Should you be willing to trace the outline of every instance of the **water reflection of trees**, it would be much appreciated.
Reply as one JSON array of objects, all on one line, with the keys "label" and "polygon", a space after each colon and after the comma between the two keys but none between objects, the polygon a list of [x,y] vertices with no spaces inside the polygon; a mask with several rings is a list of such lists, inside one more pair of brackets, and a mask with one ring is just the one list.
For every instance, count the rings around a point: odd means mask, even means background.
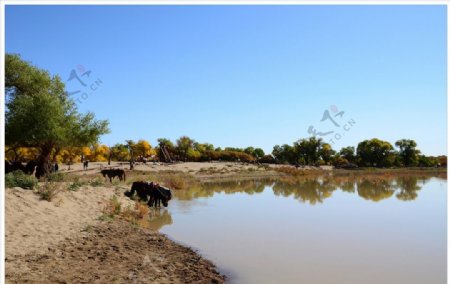
[{"label": "water reflection of trees", "polygon": [[258,193],[263,193],[265,186],[269,185],[273,183],[269,180],[245,180],[243,181],[237,181],[215,182],[211,182],[207,183],[199,184],[188,189],[176,191],[176,197],[180,200],[190,200],[196,198],[208,197],[212,197],[214,194],[223,193],[227,194],[244,193],[251,195]]},{"label": "water reflection of trees", "polygon": [[[218,182],[212,182],[200,184],[185,190],[178,190],[174,192],[176,199],[180,200],[187,201],[199,198],[208,198],[220,193],[227,194],[244,193],[250,195],[262,193],[266,187],[271,187],[275,196],[288,197],[293,197],[301,202],[313,205],[324,202],[324,200],[331,197],[334,191],[340,190],[344,192],[355,194],[366,200],[377,202],[388,199],[395,195],[398,200],[405,201],[409,201],[414,200],[418,197],[418,193],[426,183],[430,180],[431,176],[399,176],[395,177],[389,176],[378,177],[344,176],[332,177],[334,176],[323,176],[321,177],[304,177],[292,179],[288,178],[266,179]],[[149,218],[142,221],[142,226],[156,230],[160,230],[163,226],[172,224],[172,218],[168,209],[150,209]]]},{"label": "water reflection of trees", "polygon": [[421,188],[421,187],[418,183],[420,182],[422,186],[424,182],[425,181],[421,180],[419,182],[418,178],[412,177],[407,178],[403,177],[404,178],[398,178],[397,180],[397,184],[399,188],[399,192],[396,195],[397,198],[404,201],[407,201],[416,199],[418,195],[417,193]]},{"label": "water reflection of trees", "polygon": [[358,195],[363,198],[367,200],[375,201],[376,202],[385,199],[390,198],[394,194],[395,190],[394,184],[395,184],[393,180],[379,179],[372,180],[366,179],[361,180],[363,181],[357,181],[356,184]]},{"label": "water reflection of trees", "polygon": [[334,191],[339,190],[344,192],[353,193],[364,199],[376,202],[390,198],[395,195],[397,199],[404,201],[415,200],[418,196],[418,192],[422,187],[431,177],[427,176],[381,176],[371,176],[367,177],[357,176],[334,176],[333,175],[318,177],[298,177],[294,179],[286,178],[259,180],[231,181],[224,182],[206,183],[198,185],[189,189],[176,192],[177,198],[181,200],[189,200],[204,197],[211,197],[215,194],[222,193],[226,194],[243,193],[251,195],[263,192],[265,187],[272,187],[273,193],[277,196],[288,197],[292,197],[304,203],[315,204],[324,202],[324,200],[331,197]]},{"label": "water reflection of trees", "polygon": [[332,194],[332,192],[337,188],[326,179],[308,178],[294,183],[287,181],[280,180],[274,184],[272,188],[275,195],[287,197],[292,196],[297,199],[303,202],[307,202],[311,204],[322,203],[324,199],[329,198]]}]

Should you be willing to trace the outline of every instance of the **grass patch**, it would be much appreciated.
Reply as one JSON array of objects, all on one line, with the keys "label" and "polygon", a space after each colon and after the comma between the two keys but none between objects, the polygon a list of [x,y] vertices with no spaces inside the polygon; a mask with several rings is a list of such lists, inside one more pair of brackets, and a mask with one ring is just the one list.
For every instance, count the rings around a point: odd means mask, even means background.
[{"label": "grass patch", "polygon": [[38,182],[36,178],[33,176],[28,175],[19,170],[6,174],[5,177],[5,187],[10,187],[8,188],[16,187],[20,187],[26,189],[32,189],[36,186]]},{"label": "grass patch", "polygon": [[47,181],[52,182],[60,182],[65,181],[65,174],[64,174],[60,172],[54,172],[47,175]]},{"label": "grass patch", "polygon": [[82,181],[78,178],[77,178],[69,185],[68,190],[72,191],[76,191],[80,188],[86,184],[86,182]]},{"label": "grass patch", "polygon": [[95,178],[91,180],[87,183],[91,186],[94,187],[96,187],[104,185],[104,181],[100,178]]}]

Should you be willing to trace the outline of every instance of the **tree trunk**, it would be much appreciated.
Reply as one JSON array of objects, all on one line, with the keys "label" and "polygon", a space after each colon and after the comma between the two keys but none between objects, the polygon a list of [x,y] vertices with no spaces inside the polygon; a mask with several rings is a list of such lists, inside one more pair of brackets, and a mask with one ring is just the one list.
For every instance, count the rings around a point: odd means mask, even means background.
[{"label": "tree trunk", "polygon": [[47,176],[51,171],[51,166],[52,166],[50,161],[51,155],[51,153],[53,149],[53,145],[49,144],[48,144],[41,146],[41,151],[39,156],[37,160],[37,166],[35,175],[38,179],[44,176]]}]

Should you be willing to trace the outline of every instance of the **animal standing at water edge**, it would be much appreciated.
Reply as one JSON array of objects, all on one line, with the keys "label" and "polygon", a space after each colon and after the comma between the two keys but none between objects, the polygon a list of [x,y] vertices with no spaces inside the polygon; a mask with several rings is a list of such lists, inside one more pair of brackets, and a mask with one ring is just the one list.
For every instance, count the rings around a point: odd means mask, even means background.
[{"label": "animal standing at water edge", "polygon": [[171,198],[172,195],[170,189],[161,186],[155,183],[151,182],[137,181],[139,182],[133,182],[132,187],[130,191],[125,192],[125,195],[131,198],[136,193],[140,200],[147,201],[149,207],[155,206],[153,207],[160,207],[162,201],[164,207],[168,207],[168,202]]},{"label": "animal standing at water edge", "polygon": [[126,178],[125,171],[121,169],[104,169],[106,170],[101,170],[101,173],[105,179],[107,175],[111,183],[113,178],[118,177],[120,181],[125,181]]}]

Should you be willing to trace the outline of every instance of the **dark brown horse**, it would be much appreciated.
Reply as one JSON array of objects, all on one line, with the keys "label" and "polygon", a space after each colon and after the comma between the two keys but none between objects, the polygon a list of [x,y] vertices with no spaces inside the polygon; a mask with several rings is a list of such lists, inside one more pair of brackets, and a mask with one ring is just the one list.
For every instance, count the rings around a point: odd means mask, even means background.
[{"label": "dark brown horse", "polygon": [[154,206],[155,207],[160,207],[162,202],[164,207],[168,207],[168,201],[171,200],[172,195],[170,189],[157,185],[155,185],[150,195],[150,199],[148,203],[149,208],[150,207]]},{"label": "dark brown horse", "polygon": [[126,178],[125,171],[121,169],[104,169],[106,170],[102,170],[101,173],[105,178],[107,175],[110,180],[111,183],[112,181],[112,179],[116,177],[118,177],[120,181],[125,181]]}]

